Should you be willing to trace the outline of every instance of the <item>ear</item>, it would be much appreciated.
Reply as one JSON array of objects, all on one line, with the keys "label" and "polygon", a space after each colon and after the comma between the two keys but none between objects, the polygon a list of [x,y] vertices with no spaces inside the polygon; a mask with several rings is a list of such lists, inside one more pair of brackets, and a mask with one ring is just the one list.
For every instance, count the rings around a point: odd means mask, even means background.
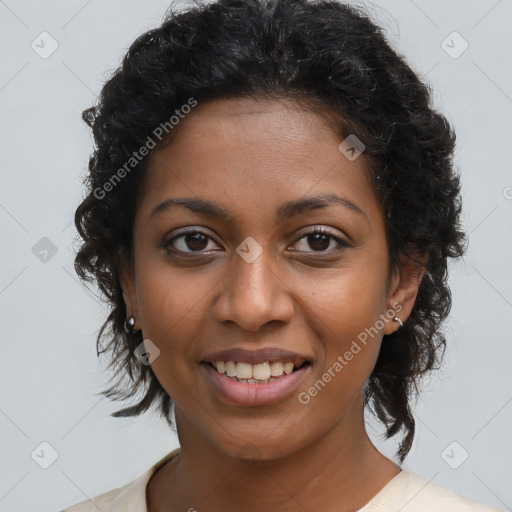
[{"label": "ear", "polygon": [[386,316],[386,321],[383,330],[383,334],[391,334],[401,327],[399,322],[393,320],[396,315],[404,324],[409,316],[415,303],[419,287],[426,270],[426,264],[428,260],[428,254],[420,255],[415,255],[415,260],[401,253],[400,258],[400,269],[392,276],[387,303],[387,311],[395,311],[394,316]]},{"label": "ear", "polygon": [[123,294],[123,297],[127,313],[127,317],[132,315],[135,319],[134,330],[140,330],[140,315],[136,296],[133,264],[125,252],[119,250],[118,257],[118,275]]}]

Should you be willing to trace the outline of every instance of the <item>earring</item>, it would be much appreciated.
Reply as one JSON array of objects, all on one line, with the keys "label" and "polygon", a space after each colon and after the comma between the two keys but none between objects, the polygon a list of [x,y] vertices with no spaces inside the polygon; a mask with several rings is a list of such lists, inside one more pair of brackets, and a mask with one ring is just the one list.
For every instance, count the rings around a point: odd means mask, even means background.
[{"label": "earring", "polygon": [[136,321],[135,316],[134,318],[131,314],[125,321],[124,326],[124,328],[126,332],[130,332],[132,333],[136,331],[134,328]]},{"label": "earring", "polygon": [[403,327],[403,323],[399,317],[395,316],[393,320],[398,322],[399,323],[401,327]]}]

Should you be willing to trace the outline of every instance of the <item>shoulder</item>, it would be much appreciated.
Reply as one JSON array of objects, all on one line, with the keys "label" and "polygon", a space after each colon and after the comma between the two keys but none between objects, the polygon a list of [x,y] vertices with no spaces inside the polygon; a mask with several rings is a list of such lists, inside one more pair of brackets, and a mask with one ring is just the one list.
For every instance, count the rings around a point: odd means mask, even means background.
[{"label": "shoulder", "polygon": [[403,470],[395,479],[395,484],[390,486],[396,497],[396,509],[402,512],[431,512],[434,510],[437,512],[502,512],[497,509],[462,496],[444,487],[432,483],[422,476],[411,471]]},{"label": "shoulder", "polygon": [[91,499],[80,502],[61,511],[62,512],[98,512],[99,509],[103,512],[115,512],[119,511],[128,512],[146,512],[145,493],[145,485],[150,476],[148,471],[136,479],[121,487],[110,490]]},{"label": "shoulder", "polygon": [[179,447],[163,457],[144,473],[137,478],[122,486],[98,495],[94,498],[83,501],[73,505],[59,512],[97,512],[100,510],[102,512],[147,512],[146,501],[146,487],[151,477],[158,469],[172,458],[179,453]]}]

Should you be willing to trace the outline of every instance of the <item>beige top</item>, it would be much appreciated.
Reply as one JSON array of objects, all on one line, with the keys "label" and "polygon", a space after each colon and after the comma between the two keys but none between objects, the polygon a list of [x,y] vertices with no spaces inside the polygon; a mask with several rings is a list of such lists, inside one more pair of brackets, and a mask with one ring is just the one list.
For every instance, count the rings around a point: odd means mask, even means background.
[{"label": "beige top", "polygon": [[[449,490],[431,483],[423,477],[413,472],[407,470],[403,470],[391,480],[364,506],[356,512],[504,512],[499,510],[460,496]],[[146,487],[152,475],[162,466],[180,452],[179,447],[165,456],[139,477],[125,485],[102,494],[92,499],[81,502],[61,511],[62,512],[147,512],[146,499]]]}]

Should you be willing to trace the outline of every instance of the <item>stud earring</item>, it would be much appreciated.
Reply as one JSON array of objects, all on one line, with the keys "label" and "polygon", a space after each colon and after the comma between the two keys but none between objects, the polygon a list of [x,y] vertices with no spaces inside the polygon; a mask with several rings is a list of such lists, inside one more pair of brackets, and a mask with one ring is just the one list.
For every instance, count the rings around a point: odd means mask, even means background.
[{"label": "stud earring", "polygon": [[134,328],[135,327],[136,319],[131,315],[125,320],[124,327],[124,328],[126,332],[130,332],[132,333],[136,331]]}]

